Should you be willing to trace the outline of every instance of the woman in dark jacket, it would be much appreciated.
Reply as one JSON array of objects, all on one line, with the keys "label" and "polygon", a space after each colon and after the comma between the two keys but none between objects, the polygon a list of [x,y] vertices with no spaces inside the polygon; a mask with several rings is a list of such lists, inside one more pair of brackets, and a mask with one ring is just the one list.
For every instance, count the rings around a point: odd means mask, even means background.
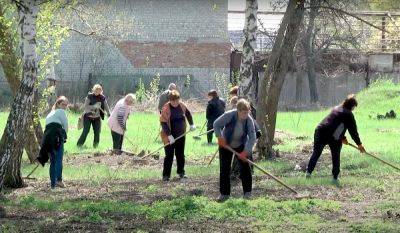
[{"label": "woman in dark jacket", "polygon": [[321,121],[315,130],[313,152],[308,165],[306,177],[310,178],[323,149],[327,145],[329,145],[331,151],[332,161],[332,174],[333,176],[332,183],[339,186],[338,176],[340,172],[340,155],[342,144],[349,144],[345,136],[347,128],[352,138],[357,145],[360,152],[364,153],[365,151],[358,134],[356,122],[352,112],[358,104],[354,95],[349,95],[342,104],[333,108],[330,114]]},{"label": "woman in dark jacket", "polygon": [[103,94],[103,90],[101,84],[97,84],[93,86],[92,93],[89,93],[85,100],[84,109],[83,131],[77,143],[78,147],[82,146],[85,142],[91,126],[93,127],[94,135],[93,147],[96,148],[98,145],[100,140],[101,124],[101,120],[105,120],[104,119],[105,112],[110,117],[109,107],[105,97]]},{"label": "woman in dark jacket", "polygon": [[[226,102],[221,99],[220,99],[216,90],[210,90],[208,94],[209,99],[208,104],[206,110],[207,127],[207,131],[213,129],[213,125],[216,119],[220,116],[225,112]],[[212,138],[213,132],[211,132],[207,134],[207,138],[208,144],[212,144]]]},{"label": "woman in dark jacket", "polygon": [[177,166],[177,172],[180,178],[186,178],[184,167],[185,163],[185,157],[184,153],[185,145],[185,137],[180,138],[179,140],[174,140],[178,137],[182,135],[186,132],[186,120],[189,122],[191,131],[195,130],[196,128],[193,122],[192,116],[190,112],[184,104],[180,100],[180,96],[178,91],[172,90],[169,96],[169,101],[163,106],[160,117],[160,121],[162,128],[161,133],[161,137],[164,144],[168,146],[165,147],[165,156],[163,168],[163,181],[169,181],[170,177],[174,154],[175,154],[176,158]]},{"label": "woman in dark jacket", "polygon": [[229,146],[240,154],[239,159],[240,175],[242,182],[244,196],[243,197],[247,199],[251,198],[252,184],[252,177],[250,165],[247,162],[251,155],[253,146],[254,146],[256,140],[256,136],[254,124],[252,117],[250,115],[250,105],[245,99],[240,99],[237,104],[237,109],[232,110],[225,113],[214,122],[214,129],[216,136],[218,139],[220,163],[220,195],[217,201],[224,201],[228,199],[230,195],[230,177],[232,156],[235,156],[224,146]]}]

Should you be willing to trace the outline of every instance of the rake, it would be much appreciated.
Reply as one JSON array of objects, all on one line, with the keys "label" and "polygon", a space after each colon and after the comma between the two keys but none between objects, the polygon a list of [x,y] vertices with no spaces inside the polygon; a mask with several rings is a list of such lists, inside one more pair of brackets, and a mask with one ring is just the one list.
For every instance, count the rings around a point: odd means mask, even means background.
[{"label": "rake", "polygon": [[[247,162],[255,167],[265,174],[269,176],[269,177],[273,179],[283,186],[288,189],[292,192],[298,196],[299,196],[299,194],[296,190],[292,188],[288,185],[285,183],[280,179],[268,172],[255,163],[250,160],[246,158],[246,160]],[[240,156],[239,153],[234,150],[229,146],[226,145],[225,148],[233,153],[237,156],[239,157]]]},{"label": "rake", "polygon": [[211,129],[203,133],[193,136],[193,139],[197,140],[201,140],[201,136],[202,136],[214,131],[214,129]]},{"label": "rake", "polygon": [[[382,159],[377,156],[367,152],[364,153],[374,158],[387,165],[392,167],[393,168],[394,168],[399,171],[400,171],[400,168],[393,164]],[[354,148],[358,149],[358,147],[353,144],[349,143],[348,144],[348,145]]]},{"label": "rake", "polygon": [[[143,159],[147,157],[151,156],[158,152],[160,150],[172,144],[168,143],[160,147],[154,151],[142,157],[141,158]],[[183,134],[179,136],[176,139],[175,137],[175,141],[176,141],[182,138],[192,131],[188,130],[190,131],[187,131]]]},{"label": "rake", "polygon": [[218,148],[211,158],[210,161],[209,161],[207,166],[210,166],[213,161],[214,160],[216,156],[219,151],[219,150]]}]

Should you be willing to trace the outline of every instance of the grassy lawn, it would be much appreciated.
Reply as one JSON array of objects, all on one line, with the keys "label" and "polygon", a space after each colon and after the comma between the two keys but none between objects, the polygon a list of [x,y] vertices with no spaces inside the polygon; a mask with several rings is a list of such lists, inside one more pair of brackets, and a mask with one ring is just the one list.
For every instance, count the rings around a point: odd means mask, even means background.
[{"label": "grassy lawn", "polygon": [[[341,189],[330,185],[331,171],[330,155],[326,153],[322,155],[312,179],[306,180],[303,172],[294,169],[295,165],[308,160],[311,152],[302,148],[311,146],[315,127],[330,110],[309,112],[279,112],[277,124],[279,144],[274,147],[282,153],[280,158],[260,162],[261,166],[279,177],[303,194],[311,194],[309,198],[299,199],[275,182],[259,172],[255,170],[253,186],[254,199],[246,201],[241,198],[241,183],[232,185],[232,198],[224,203],[217,203],[219,167],[217,158],[210,166],[206,165],[217,145],[207,146],[205,137],[200,141],[193,140],[192,135],[198,134],[199,130],[187,137],[186,147],[188,180],[182,181],[175,179],[168,183],[161,183],[162,159],[142,161],[129,156],[110,156],[105,153],[112,145],[111,134],[104,120],[100,147],[95,150],[91,147],[93,136],[91,132],[86,142],[87,147],[82,149],[76,147],[76,142],[81,132],[76,129],[77,115],[69,113],[70,127],[65,151],[63,176],[68,188],[49,191],[48,164],[34,173],[35,180],[27,180],[28,187],[7,192],[6,199],[0,202],[13,217],[0,219],[0,232],[40,232],[52,229],[57,231],[138,232],[182,231],[187,232],[203,231],[208,232],[218,231],[237,232],[243,231],[274,232],[400,232],[400,173],[366,155],[362,155],[355,149],[344,146],[341,161]],[[400,130],[400,119],[376,120],[376,114],[384,114],[393,109],[396,113],[400,113],[400,86],[385,82],[375,85],[358,95],[359,106],[354,113],[357,121],[361,140],[368,151],[400,166],[400,148],[398,141]],[[142,150],[154,150],[161,145],[160,139],[154,140],[159,129],[158,116],[154,114],[134,113],[128,121],[128,137],[133,144],[125,140],[124,149],[135,152]],[[194,114],[194,120],[199,129],[205,121],[204,113]],[[26,174],[35,167],[24,159],[22,173]],[[5,127],[7,112],[0,114],[0,130]]]}]

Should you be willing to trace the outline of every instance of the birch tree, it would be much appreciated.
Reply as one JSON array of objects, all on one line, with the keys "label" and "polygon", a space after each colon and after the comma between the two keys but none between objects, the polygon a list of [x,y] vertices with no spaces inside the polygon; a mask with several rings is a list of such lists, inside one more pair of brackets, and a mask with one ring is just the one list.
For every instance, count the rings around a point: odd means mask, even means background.
[{"label": "birch tree", "polygon": [[238,95],[245,97],[254,105],[256,104],[257,94],[257,87],[256,80],[253,79],[253,66],[255,54],[256,44],[257,22],[258,0],[246,0],[245,21],[244,31],[245,40],[243,46],[242,58],[241,62],[240,71],[240,80],[239,91]]},{"label": "birch tree", "polygon": [[[5,182],[12,187],[23,187],[23,182],[20,172],[20,162],[22,151],[23,146],[26,142],[25,131],[31,117],[31,113],[35,88],[35,84],[37,77],[37,70],[38,66],[37,62],[36,45],[36,22],[38,11],[37,0],[23,0],[19,1],[12,1],[17,5],[19,21],[21,44],[20,49],[22,61],[22,78],[20,86],[14,98],[5,129],[0,142],[0,187],[2,188]],[[16,163],[7,164],[12,157],[16,158]],[[8,176],[5,174],[13,174]]]}]

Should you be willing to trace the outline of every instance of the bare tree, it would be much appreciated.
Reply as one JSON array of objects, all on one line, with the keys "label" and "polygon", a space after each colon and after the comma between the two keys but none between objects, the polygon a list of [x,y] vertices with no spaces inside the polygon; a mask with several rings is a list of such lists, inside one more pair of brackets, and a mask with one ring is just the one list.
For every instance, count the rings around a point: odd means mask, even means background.
[{"label": "bare tree", "polygon": [[263,134],[258,143],[258,150],[261,156],[272,156],[272,147],[275,129],[277,110],[280,92],[282,88],[285,76],[288,70],[289,64],[292,60],[293,52],[298,36],[304,13],[304,4],[305,0],[289,0],[287,8],[279,28],[274,45],[269,58],[266,69],[264,78],[262,78],[258,96],[257,115],[257,121]]},{"label": "bare tree", "polygon": [[308,22],[306,33],[303,42],[304,50],[306,59],[307,67],[307,71],[309,84],[310,98],[310,102],[314,103],[318,102],[318,97],[316,80],[315,61],[315,56],[313,53],[315,33],[315,20],[318,14],[318,8],[315,6],[319,5],[319,0],[310,0],[310,4],[311,8],[309,13]]}]

